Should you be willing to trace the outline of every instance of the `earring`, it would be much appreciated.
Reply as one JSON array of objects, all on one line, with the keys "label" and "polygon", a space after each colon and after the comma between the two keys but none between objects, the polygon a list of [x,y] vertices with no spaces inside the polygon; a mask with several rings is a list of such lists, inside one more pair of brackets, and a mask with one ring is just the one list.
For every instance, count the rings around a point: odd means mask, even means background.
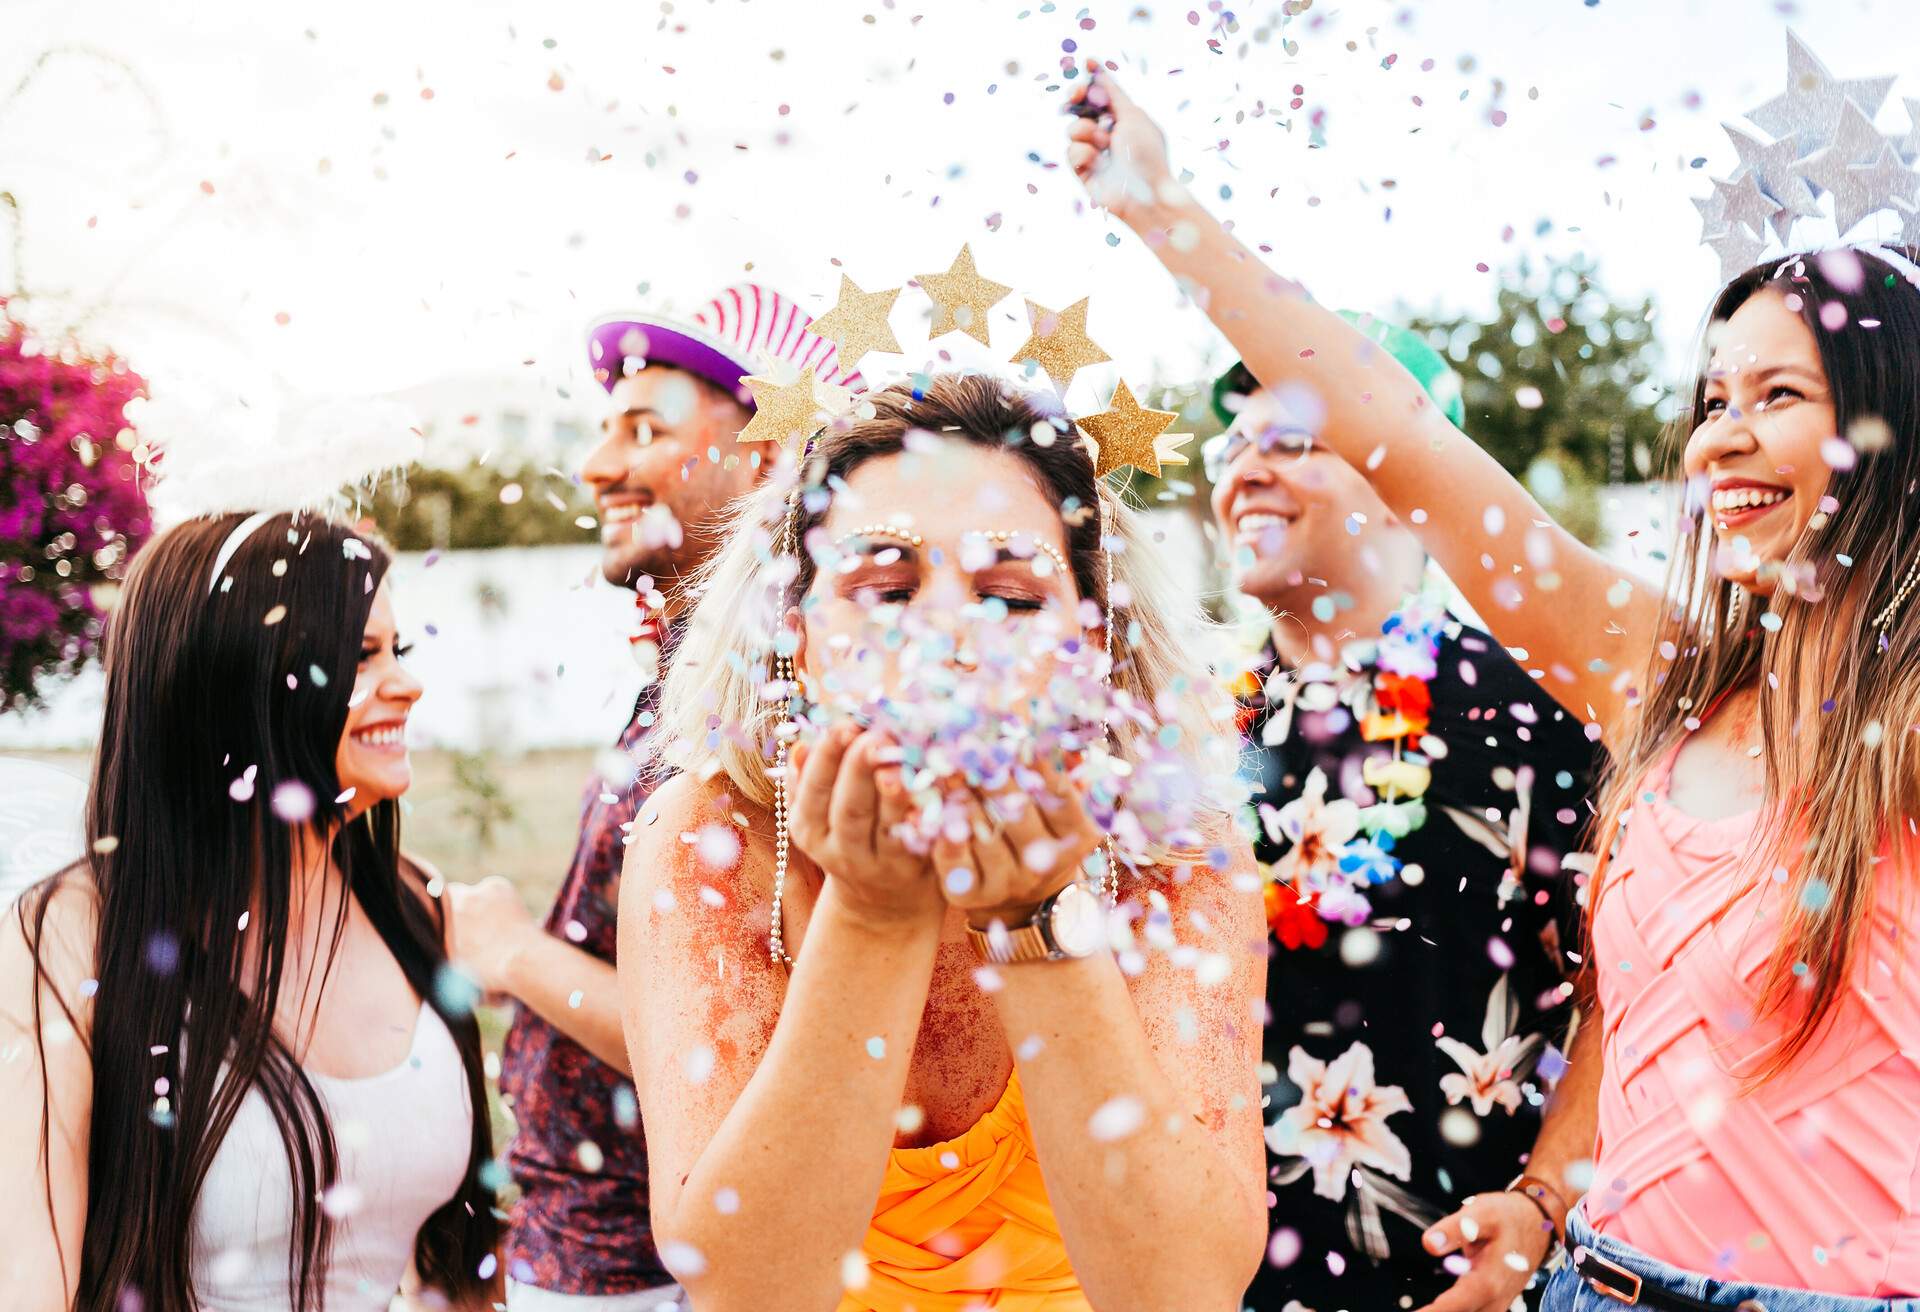
[{"label": "earring", "polygon": [[[773,774],[774,792],[775,864],[769,948],[770,962],[791,971],[794,961],[784,948],[783,914],[784,890],[790,855],[790,763],[791,745],[797,733],[795,703],[805,698],[805,690],[792,656],[777,652],[774,659],[774,676],[786,693],[786,711],[784,722],[775,732],[779,742]],[[785,552],[797,555],[797,521],[800,509],[800,494],[797,486],[790,494],[783,536]]]},{"label": "earring", "polygon": [[1732,589],[1732,596],[1727,608],[1726,629],[1737,636],[1744,632],[1748,597],[1746,590],[1736,584]]},{"label": "earring", "polygon": [[[1100,510],[1100,544],[1104,560],[1105,590],[1103,601],[1103,641],[1108,662],[1105,672],[1105,681],[1111,691],[1113,674],[1113,642],[1114,616],[1113,612],[1114,570],[1112,553],[1105,540],[1107,523],[1104,506]],[[1104,839],[1102,846],[1105,858],[1105,868],[1102,893],[1109,909],[1118,908],[1118,874],[1111,835]],[[1103,731],[1111,742],[1111,729],[1108,725]]]},{"label": "earring", "polygon": [[774,773],[775,868],[771,916],[770,961],[791,971],[794,962],[784,948],[783,913],[784,888],[790,853],[789,819],[790,779],[790,753],[794,722],[792,711],[797,676],[791,656],[780,655],[775,658],[775,675],[788,690],[788,713],[783,727],[787,732],[777,732],[780,739]]},{"label": "earring", "polygon": [[1872,620],[1872,627],[1883,631],[1890,626],[1898,610],[1920,582],[1920,555],[1917,555],[1888,605]]}]

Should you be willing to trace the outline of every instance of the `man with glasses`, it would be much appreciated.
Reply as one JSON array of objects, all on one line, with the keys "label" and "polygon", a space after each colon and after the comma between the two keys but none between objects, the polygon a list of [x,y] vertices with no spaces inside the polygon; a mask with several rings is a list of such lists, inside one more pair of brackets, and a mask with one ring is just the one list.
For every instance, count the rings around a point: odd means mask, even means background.
[{"label": "man with glasses", "polygon": [[[1577,918],[1563,856],[1579,851],[1593,757],[1582,730],[1494,640],[1422,591],[1427,559],[1414,534],[1379,500],[1362,474],[1312,439],[1325,417],[1312,393],[1263,391],[1238,364],[1215,384],[1214,407],[1232,426],[1203,449],[1216,524],[1229,553],[1235,587],[1265,607],[1270,631],[1258,665],[1242,682],[1241,713],[1257,821],[1256,852],[1271,867],[1267,1110],[1272,1242],[1248,1301],[1254,1309],[1375,1310],[1432,1306],[1450,1312],[1504,1312],[1548,1249],[1575,1188],[1566,1165],[1590,1155],[1593,1130],[1581,1099],[1563,1099],[1538,1146],[1547,1089],[1567,1064],[1550,1045],[1565,1040],[1567,955]],[[1407,366],[1456,426],[1465,421],[1458,379],[1442,357],[1414,333],[1350,313],[1346,317]],[[1506,1237],[1489,1246],[1479,1218],[1434,1225],[1474,1195],[1508,1190]]]}]

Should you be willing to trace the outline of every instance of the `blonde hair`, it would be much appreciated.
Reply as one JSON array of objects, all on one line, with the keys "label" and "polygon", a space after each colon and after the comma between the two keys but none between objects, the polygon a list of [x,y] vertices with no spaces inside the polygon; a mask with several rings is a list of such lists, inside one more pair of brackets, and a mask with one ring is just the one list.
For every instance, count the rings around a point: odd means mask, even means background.
[{"label": "blonde hair", "polygon": [[1177,754],[1198,780],[1209,832],[1222,832],[1235,801],[1237,748],[1231,699],[1202,654],[1219,649],[1217,627],[1173,581],[1134,512],[1094,472],[1085,452],[1065,438],[1048,447],[1026,441],[1036,424],[1057,423],[1044,401],[980,374],[942,374],[918,389],[893,386],[866,398],[873,415],[821,436],[808,461],[804,508],[789,501],[792,469],[772,477],[730,511],[728,537],[686,589],[685,599],[697,600],[667,675],[655,728],[661,767],[706,778],[724,772],[738,796],[764,808],[772,806],[776,732],[789,711],[786,696],[768,693],[784,618],[812,573],[789,517],[815,523],[826,514],[825,486],[868,459],[898,453],[912,430],[930,431],[1018,455],[1031,466],[1042,489],[1066,510],[1097,505],[1098,512],[1064,516],[1068,560],[1082,596],[1104,604],[1111,561],[1113,684],[1117,694],[1152,720],[1151,728],[1125,719],[1111,727],[1115,755],[1137,767],[1147,762],[1144,735],[1173,728]]}]

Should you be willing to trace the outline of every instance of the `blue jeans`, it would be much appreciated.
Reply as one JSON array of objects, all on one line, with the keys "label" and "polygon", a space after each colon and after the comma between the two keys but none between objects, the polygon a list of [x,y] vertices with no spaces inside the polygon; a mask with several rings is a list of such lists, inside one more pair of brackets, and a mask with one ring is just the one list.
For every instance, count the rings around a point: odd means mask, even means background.
[{"label": "blue jeans", "polygon": [[[1730,1283],[1665,1264],[1634,1247],[1614,1239],[1595,1235],[1584,1219],[1584,1208],[1576,1206],[1567,1219],[1568,1250],[1580,1245],[1642,1277],[1643,1287],[1681,1294],[1732,1310],[1747,1302],[1764,1312],[1920,1312],[1920,1299],[1906,1298],[1891,1300],[1849,1296],[1755,1284]],[[1645,1302],[1628,1305],[1598,1292],[1574,1270],[1569,1258],[1556,1267],[1543,1292],[1540,1312],[1628,1312],[1628,1308],[1647,1308]]]}]

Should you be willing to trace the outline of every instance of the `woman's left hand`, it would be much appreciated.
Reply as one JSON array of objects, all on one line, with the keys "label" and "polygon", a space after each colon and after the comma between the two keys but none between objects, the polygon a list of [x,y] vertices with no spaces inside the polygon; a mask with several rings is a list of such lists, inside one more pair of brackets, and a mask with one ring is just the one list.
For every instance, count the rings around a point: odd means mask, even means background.
[{"label": "woman's left hand", "polygon": [[963,785],[954,792],[968,825],[968,837],[958,840],[944,833],[933,845],[933,864],[948,903],[965,911],[975,928],[984,929],[996,920],[1013,925],[1026,921],[1044,899],[1085,875],[1084,861],[1101,848],[1105,837],[1093,819],[1078,786],[1052,761],[1042,761],[1032,771],[1040,776],[1040,788],[1031,796],[1014,789],[991,797]]}]

